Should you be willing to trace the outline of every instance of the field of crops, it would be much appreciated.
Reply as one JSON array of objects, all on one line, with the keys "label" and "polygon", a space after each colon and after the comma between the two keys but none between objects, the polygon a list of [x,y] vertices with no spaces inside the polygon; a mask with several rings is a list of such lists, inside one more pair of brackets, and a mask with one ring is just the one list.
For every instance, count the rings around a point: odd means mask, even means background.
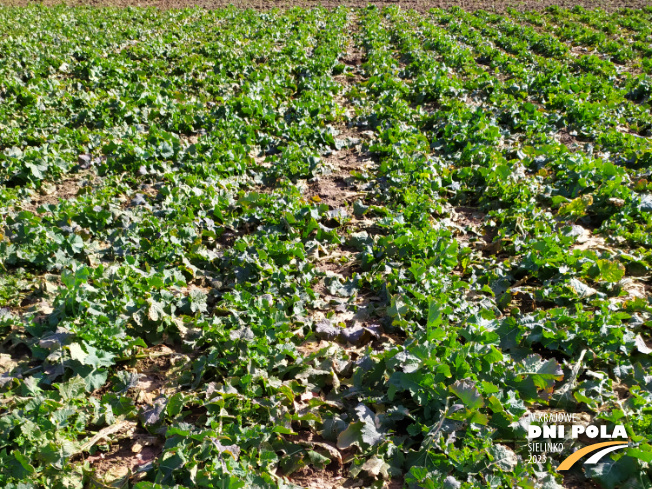
[{"label": "field of crops", "polygon": [[[648,299],[652,266],[652,7],[615,11],[549,8],[543,12],[472,13],[456,8],[419,13],[398,7],[357,9],[219,10],[92,9],[59,7],[0,8],[0,486],[4,488],[336,488],[652,488],[652,302]],[[559,461],[591,440],[579,439],[546,457],[532,460],[528,448],[528,415],[568,413],[595,425],[625,424],[630,445],[595,465],[579,464],[567,473],[556,472]]]}]

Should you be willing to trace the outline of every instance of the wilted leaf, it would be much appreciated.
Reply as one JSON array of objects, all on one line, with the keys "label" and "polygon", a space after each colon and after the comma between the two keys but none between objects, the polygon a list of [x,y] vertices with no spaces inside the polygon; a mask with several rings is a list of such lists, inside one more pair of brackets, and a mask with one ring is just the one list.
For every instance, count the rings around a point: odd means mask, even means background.
[{"label": "wilted leaf", "polygon": [[484,400],[476,387],[472,382],[465,380],[458,380],[448,388],[463,402],[467,409],[474,410],[478,409],[484,406]]},{"label": "wilted leaf", "polygon": [[83,364],[88,354],[83,350],[82,346],[78,343],[73,343],[68,346],[70,353],[71,359],[78,361]]},{"label": "wilted leaf", "polygon": [[579,280],[572,277],[569,282],[571,287],[572,287],[580,298],[584,298],[592,296],[598,292],[596,290],[590,287]]},{"label": "wilted leaf", "polygon": [[490,448],[490,453],[493,458],[493,463],[502,470],[506,472],[511,472],[515,467],[518,463],[518,457],[512,450],[505,446],[501,444],[496,444]]},{"label": "wilted leaf", "polygon": [[153,404],[142,408],[139,414],[139,417],[144,426],[148,426],[156,424],[162,421],[161,417],[165,410],[167,403],[167,398],[163,397],[159,397],[155,399]]},{"label": "wilted leaf", "polygon": [[644,339],[643,339],[640,335],[640,334],[635,337],[635,345],[637,349],[640,353],[647,354],[648,354],[652,353],[652,348],[648,347]]},{"label": "wilted leaf", "polygon": [[605,260],[598,260],[597,262],[600,272],[600,279],[607,282],[615,283],[619,281],[624,277],[625,273],[625,267],[621,264],[617,262],[613,261]]},{"label": "wilted leaf", "polygon": [[366,473],[369,476],[376,478],[381,477],[385,479],[389,478],[389,473],[390,465],[383,460],[376,457],[372,457],[365,462],[361,467],[361,471]]}]

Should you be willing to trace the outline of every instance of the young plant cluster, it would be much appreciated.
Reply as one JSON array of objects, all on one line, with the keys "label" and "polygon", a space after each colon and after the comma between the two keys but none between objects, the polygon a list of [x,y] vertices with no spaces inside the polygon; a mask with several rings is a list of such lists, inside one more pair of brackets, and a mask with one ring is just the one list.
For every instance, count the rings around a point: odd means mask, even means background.
[{"label": "young plant cluster", "polygon": [[403,9],[184,10],[60,8],[0,8],[0,483],[1,487],[272,488],[312,487],[328,475],[378,489],[391,482],[410,488],[561,488],[564,481],[556,466],[583,441],[545,459],[528,461],[526,418],[533,413],[578,413],[597,425],[625,424],[632,446],[572,474],[606,488],[651,486],[652,309],[647,290],[652,267],[652,123],[649,55],[651,10],[622,10],[612,14],[581,9],[505,14],[434,9],[426,15]]}]

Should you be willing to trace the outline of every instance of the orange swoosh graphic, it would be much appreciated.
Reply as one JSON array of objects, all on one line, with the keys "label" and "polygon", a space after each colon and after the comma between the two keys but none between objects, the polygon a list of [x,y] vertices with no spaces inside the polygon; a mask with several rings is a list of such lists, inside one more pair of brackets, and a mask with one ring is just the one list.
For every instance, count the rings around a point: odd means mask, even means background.
[{"label": "orange swoosh graphic", "polygon": [[577,461],[584,456],[601,448],[609,446],[618,445],[628,444],[628,441],[614,441],[610,442],[604,442],[590,445],[579,450],[575,452],[569,456],[558,466],[557,471],[561,471],[570,469],[573,465]]}]

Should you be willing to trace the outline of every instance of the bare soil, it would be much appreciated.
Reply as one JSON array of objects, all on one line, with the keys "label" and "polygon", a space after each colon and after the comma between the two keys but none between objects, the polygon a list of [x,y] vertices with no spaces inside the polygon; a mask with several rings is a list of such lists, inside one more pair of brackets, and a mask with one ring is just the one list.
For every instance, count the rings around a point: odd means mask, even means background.
[{"label": "bare soil", "polygon": [[[364,167],[373,163],[370,156],[361,150],[362,146],[358,144],[356,146],[343,149],[332,154],[326,159],[326,163],[333,169],[333,173],[316,178],[309,186],[307,197],[311,201],[326,204],[333,210],[340,209],[349,219],[352,214],[351,209],[346,210],[353,202],[364,194],[355,190],[355,185],[351,178],[351,171],[364,169]],[[322,273],[333,272],[344,278],[349,278],[357,268],[353,251],[340,246],[340,250],[327,257],[318,260],[317,267]],[[362,70],[361,65],[364,59],[364,54],[351,38],[346,53],[342,61],[353,69],[354,75],[357,79],[361,79]],[[342,125],[336,129],[339,131],[338,138],[344,138],[361,142],[362,136],[360,129],[351,124]],[[338,81],[343,85],[344,92],[338,101],[349,113],[354,108],[345,93],[349,87],[345,78],[339,77]],[[327,289],[322,278],[315,288],[318,293],[328,298]],[[353,17],[350,27],[354,33],[358,28],[357,20]]]},{"label": "bare soil", "polygon": [[291,479],[293,483],[307,489],[338,489],[344,487],[343,483],[347,480],[336,472],[326,471],[316,471],[308,467],[304,467],[303,469],[292,475]]},{"label": "bare soil", "polygon": [[[394,5],[399,5],[403,8],[408,8],[420,11],[425,11],[431,8],[445,8],[457,6],[469,11],[482,10],[502,12],[511,7],[518,10],[542,10],[553,5],[569,8],[579,5],[588,9],[600,8],[610,12],[623,7],[634,8],[641,8],[652,4],[652,0],[530,0],[523,1],[513,0],[496,1],[492,0],[419,0],[388,1],[384,0],[371,2],[356,0],[341,1],[333,0],[184,0],[66,0],[65,4],[69,6],[116,7],[138,6],[143,7],[154,7],[162,9],[171,9],[195,7],[210,9],[222,8],[231,5],[242,8],[250,8],[263,10],[275,8],[306,7],[314,7],[323,6],[329,8],[334,8],[339,6],[354,7],[365,7],[371,3],[379,7]],[[60,0],[46,0],[42,2],[33,0],[0,0],[0,5],[22,6],[40,4],[50,6],[65,3]]]},{"label": "bare soil", "polygon": [[471,207],[465,206],[460,206],[454,209],[456,214],[454,220],[455,222],[464,227],[469,226],[473,228],[481,228],[484,223],[485,213],[478,208]]},{"label": "bare soil", "polygon": [[343,207],[351,197],[356,195],[357,193],[348,190],[348,186],[343,175],[338,174],[334,174],[325,177],[321,177],[309,186],[309,199],[321,203],[329,205],[333,209]]},{"label": "bare soil", "polygon": [[329,205],[331,209],[335,209],[342,208],[350,204],[354,201],[363,198],[364,193],[356,191],[355,188],[351,188],[347,181],[348,175],[339,172],[326,176],[322,176],[309,186],[308,198],[313,201]]},{"label": "bare soil", "polygon": [[558,132],[558,138],[559,142],[567,147],[570,151],[575,152],[580,148],[581,148],[582,144],[578,139],[570,134],[567,129],[563,129]]},{"label": "bare soil", "polygon": [[[38,208],[43,205],[56,204],[61,200],[68,200],[75,199],[83,186],[94,185],[96,180],[95,174],[90,170],[83,170],[76,174],[73,174],[71,178],[67,178],[55,183],[48,188],[43,187],[39,193],[35,193],[31,200],[30,204],[24,205],[23,209],[36,213]],[[4,3],[0,0],[0,6]]]},{"label": "bare soil", "polygon": [[134,474],[138,472],[141,467],[150,463],[157,459],[162,451],[162,441],[142,431],[121,440],[117,443],[111,445],[108,453],[100,452],[86,458],[93,470],[93,479],[101,484],[118,484],[123,483],[127,480],[134,480]]}]

